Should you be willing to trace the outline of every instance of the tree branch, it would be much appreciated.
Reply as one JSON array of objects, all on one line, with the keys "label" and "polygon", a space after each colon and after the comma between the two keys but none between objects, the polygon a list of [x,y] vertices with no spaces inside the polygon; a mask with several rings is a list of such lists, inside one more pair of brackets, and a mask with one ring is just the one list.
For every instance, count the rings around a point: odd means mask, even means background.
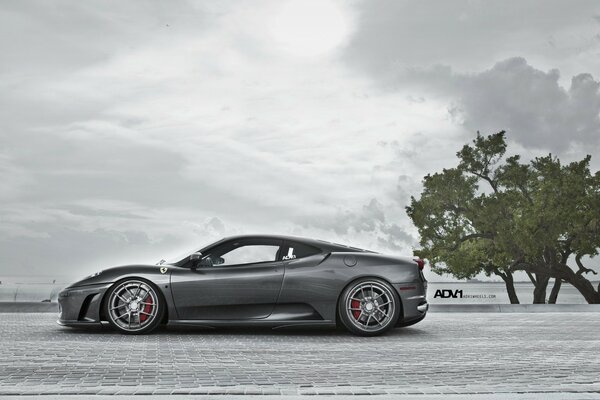
[{"label": "tree branch", "polygon": [[515,271],[517,266],[524,263],[522,259],[523,258],[519,258],[512,263],[511,264],[508,268],[507,270],[510,274],[511,273]]},{"label": "tree branch", "polygon": [[590,273],[590,272],[595,275],[599,274],[594,270],[589,268],[587,268],[582,264],[581,259],[583,255],[579,254],[578,254],[575,259],[579,269],[576,273],[577,275],[581,275],[584,273]]},{"label": "tree branch", "polygon": [[564,249],[559,251],[561,255],[561,263],[566,264],[568,260],[573,251],[571,248],[571,245],[574,239],[574,237],[570,237],[565,240],[559,241],[560,242],[564,243]]},{"label": "tree branch", "polygon": [[517,184],[516,186],[518,187],[521,192],[521,193],[526,199],[529,203],[531,205],[535,204],[529,193],[526,189],[522,184]]},{"label": "tree branch", "polygon": [[507,277],[507,274],[510,272],[505,273],[501,272],[497,267],[492,267],[491,269],[493,273],[499,276],[504,280],[506,281]]},{"label": "tree branch", "polygon": [[482,233],[478,233],[470,234],[458,239],[457,243],[451,248],[448,250],[452,251],[456,250],[463,242],[473,239],[478,238],[493,239],[494,235],[491,233],[484,232]]},{"label": "tree branch", "polygon": [[532,273],[527,270],[524,272],[526,272],[529,278],[534,285],[535,287],[537,284],[535,277],[532,274]]},{"label": "tree branch", "polygon": [[480,173],[473,171],[467,171],[478,177],[488,182],[492,188],[495,193],[498,193],[497,184],[495,183],[493,179],[491,179],[488,175],[484,175],[481,173]]}]

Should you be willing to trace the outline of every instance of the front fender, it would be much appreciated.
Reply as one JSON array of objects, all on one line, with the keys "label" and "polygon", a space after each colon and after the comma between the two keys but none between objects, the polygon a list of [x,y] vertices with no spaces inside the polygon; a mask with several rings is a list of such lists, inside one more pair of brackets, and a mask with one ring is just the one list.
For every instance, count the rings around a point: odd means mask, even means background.
[{"label": "front fender", "polygon": [[59,293],[60,324],[65,325],[100,323],[102,319],[102,304],[107,290],[116,282],[129,278],[139,278],[147,280],[155,285],[165,302],[168,316],[176,316],[176,311],[173,305],[173,299],[170,287],[170,278],[172,266],[168,265],[159,266],[153,265],[130,265],[110,268],[94,276],[89,277],[74,283]]},{"label": "front fender", "polygon": [[168,265],[157,266],[159,265],[127,265],[114,267],[103,270],[99,273],[78,281],[67,287],[67,289],[77,287],[109,283],[113,283],[122,279],[129,277],[140,277],[151,281],[158,285],[166,282],[169,283],[170,270],[175,267]]}]

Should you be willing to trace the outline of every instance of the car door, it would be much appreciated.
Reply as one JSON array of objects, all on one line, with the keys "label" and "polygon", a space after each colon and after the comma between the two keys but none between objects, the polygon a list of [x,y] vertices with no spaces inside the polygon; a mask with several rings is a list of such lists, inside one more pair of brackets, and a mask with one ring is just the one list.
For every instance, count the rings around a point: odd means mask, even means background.
[{"label": "car door", "polygon": [[282,240],[256,238],[228,241],[204,252],[202,265],[192,268],[174,268],[171,275],[171,288],[179,319],[186,320],[237,320],[266,318],[272,313],[278,298],[282,283],[284,270],[281,258]]}]

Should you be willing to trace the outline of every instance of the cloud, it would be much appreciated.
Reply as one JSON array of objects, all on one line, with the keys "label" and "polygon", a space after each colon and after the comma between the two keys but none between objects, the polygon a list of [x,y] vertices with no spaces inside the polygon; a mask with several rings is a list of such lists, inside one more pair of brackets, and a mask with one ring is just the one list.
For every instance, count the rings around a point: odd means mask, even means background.
[{"label": "cloud", "polygon": [[[322,48],[325,54],[293,54],[294,46],[284,49],[270,27],[278,12],[280,2],[199,4],[183,2],[160,12],[150,4],[140,8],[123,5],[65,5],[57,15],[43,5],[19,4],[4,8],[0,13],[4,40],[19,33],[25,46],[6,43],[9,55],[0,74],[0,118],[4,123],[0,135],[0,175],[3,179],[0,240],[0,274],[14,274],[9,265],[16,263],[21,270],[39,273],[51,268],[53,274],[70,276],[102,265],[156,260],[183,249],[234,233],[293,233],[299,229],[306,235],[341,241],[339,227],[303,228],[297,221],[333,215],[339,210],[365,203],[382,186],[394,191],[393,152],[377,144],[410,135],[416,128],[431,129],[445,118],[428,114],[431,104],[409,102],[404,95],[379,96],[371,91],[370,83],[339,63],[334,42]],[[363,236],[347,237],[349,244],[364,246],[370,243],[368,231],[380,218],[377,207],[370,207],[351,223]],[[343,2],[331,2],[338,19],[351,14]],[[347,36],[354,20],[340,21],[338,34]],[[299,23],[288,34],[315,26]],[[320,2],[313,2],[309,11],[322,6]],[[401,114],[393,112],[400,106],[407,111]]]},{"label": "cloud", "polygon": [[27,205],[10,205],[2,208],[0,218],[3,222],[0,228],[0,254],[2,258],[2,276],[43,276],[65,282],[106,267],[131,263],[154,263],[162,258],[170,258],[176,254],[195,249],[228,235],[241,233],[234,227],[229,227],[217,217],[204,216],[200,210],[180,208],[150,208],[141,204],[94,200],[72,204],[58,203],[54,206],[47,203],[42,207]]},{"label": "cloud", "polygon": [[[284,0],[259,2],[186,2],[133,4],[118,2],[11,3],[0,10],[4,62],[0,70],[0,178],[3,184],[0,213],[0,261],[0,275],[13,272],[9,265],[19,265],[19,270],[71,275],[122,262],[151,261],[233,233],[278,233],[311,236],[377,250],[410,253],[415,233],[403,210],[410,195],[419,192],[421,177],[455,162],[455,153],[464,142],[465,122],[477,121],[475,100],[475,83],[460,85],[469,79],[465,70],[480,70],[518,44],[527,55],[554,32],[548,57],[535,53],[536,66],[555,60],[571,60],[572,65],[560,64],[561,72],[596,65],[588,23],[580,24],[590,6],[565,7],[554,4],[535,14],[532,35],[521,21],[512,21],[518,7],[469,2],[453,4],[388,3],[323,1],[288,3]],[[582,142],[594,128],[590,102],[595,98],[594,81],[582,77],[563,95],[589,124],[581,129]],[[430,74],[434,59],[450,66]],[[414,86],[399,77],[401,70],[412,74]],[[315,29],[336,34],[321,42]],[[318,24],[309,16],[323,6]],[[280,23],[282,14],[295,24]],[[449,104],[454,106],[454,119],[448,115]],[[300,34],[310,28],[310,38]]]},{"label": "cloud", "polygon": [[560,72],[555,69],[545,72],[533,67],[523,58],[517,57],[498,62],[490,69],[470,74],[455,72],[451,68],[441,66],[425,69],[412,69],[398,79],[418,81],[429,90],[447,98],[453,104],[448,110],[453,120],[462,125],[469,131],[495,132],[503,129],[508,131],[509,139],[517,142],[527,148],[548,149],[556,153],[565,153],[573,145],[597,147],[600,140],[600,84],[590,74],[584,73],[572,77],[570,86],[566,88],[559,84]]},{"label": "cloud", "polygon": [[336,214],[324,218],[320,217],[312,220],[303,219],[303,223],[308,226],[307,221],[311,225],[317,226],[324,229],[330,229],[339,234],[346,234],[351,231],[358,233],[363,232],[372,232],[381,224],[385,223],[385,215],[381,203],[375,199],[371,199],[368,204],[362,206],[361,211],[355,212],[348,210],[338,210]]},{"label": "cloud", "polygon": [[352,67],[357,67],[379,80],[385,80],[397,69],[407,67],[429,67],[435,64],[449,65],[460,71],[482,70],[493,61],[519,55],[531,57],[544,68],[558,67],[565,73],[574,75],[580,72],[582,65],[590,72],[599,70],[600,62],[596,54],[600,48],[600,42],[597,38],[598,24],[594,17],[600,14],[600,4],[592,0],[580,1],[576,5],[558,0],[545,0],[542,7],[538,1],[530,0],[494,3],[470,0],[425,2],[384,0],[359,2],[357,6],[358,22],[355,33],[346,50],[345,59]]},{"label": "cloud", "polygon": [[389,213],[386,217],[386,212],[395,211],[396,205],[392,204],[386,206],[377,199],[373,198],[357,210],[339,210],[333,215],[316,218],[305,218],[298,223],[305,227],[311,227],[320,229],[324,231],[332,230],[338,235],[352,242],[362,242],[366,248],[386,252],[410,254],[417,241],[411,233],[413,229],[406,224],[402,226],[389,220]]},{"label": "cloud", "polygon": [[382,247],[398,251],[398,250],[403,251],[406,256],[412,254],[407,250],[407,247],[415,247],[418,241],[414,236],[408,233],[406,228],[403,228],[396,224],[391,224],[382,226],[382,235],[377,237],[379,242]]},{"label": "cloud", "polygon": [[497,4],[478,1],[435,2],[384,1],[358,3],[358,24],[344,54],[344,61],[351,67],[369,76],[383,91],[402,93],[414,101],[444,101],[449,118],[471,136],[477,129],[487,133],[507,129],[508,137],[528,149],[541,149],[560,154],[571,153],[585,154],[586,149],[598,149],[600,135],[598,77],[591,75],[600,69],[598,25],[596,16],[600,14],[600,3],[585,0],[576,7],[561,1],[547,1],[542,8],[536,0]]}]

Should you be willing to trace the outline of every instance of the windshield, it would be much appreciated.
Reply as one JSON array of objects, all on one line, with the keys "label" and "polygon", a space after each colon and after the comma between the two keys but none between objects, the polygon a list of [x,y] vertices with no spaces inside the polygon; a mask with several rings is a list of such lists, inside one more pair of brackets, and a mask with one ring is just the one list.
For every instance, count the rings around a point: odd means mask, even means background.
[{"label": "windshield", "polygon": [[214,242],[209,242],[211,243],[208,243],[203,246],[197,246],[193,248],[189,249],[185,251],[181,251],[174,256],[163,259],[158,262],[157,265],[168,264],[175,264],[181,261],[186,258],[192,254],[201,250],[207,247],[213,243]]}]

